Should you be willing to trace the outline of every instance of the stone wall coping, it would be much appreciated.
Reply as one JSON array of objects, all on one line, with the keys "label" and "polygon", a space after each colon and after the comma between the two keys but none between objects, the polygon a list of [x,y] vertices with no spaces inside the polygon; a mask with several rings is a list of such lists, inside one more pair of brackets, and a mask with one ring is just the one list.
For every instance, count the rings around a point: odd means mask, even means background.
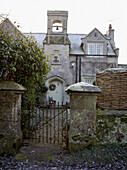
[{"label": "stone wall coping", "polygon": [[108,68],[110,69],[106,69],[100,72],[97,72],[97,74],[111,73],[116,73],[127,72],[127,69],[125,68]]},{"label": "stone wall coping", "polygon": [[100,116],[105,116],[114,117],[118,117],[127,116],[127,110],[109,110],[105,109],[107,110],[97,110],[97,115]]},{"label": "stone wall coping", "polygon": [[20,92],[18,91],[23,92],[27,90],[27,89],[21,85],[12,81],[0,81],[0,91],[16,91]]},{"label": "stone wall coping", "polygon": [[55,11],[51,10],[48,10],[47,13],[48,17],[49,15],[54,16],[68,16],[68,11],[61,11],[53,10]]},{"label": "stone wall coping", "polygon": [[102,90],[98,88],[98,87],[91,84],[89,84],[84,82],[80,82],[69,86],[66,90],[66,92],[76,92],[91,93],[100,93],[101,91]]}]

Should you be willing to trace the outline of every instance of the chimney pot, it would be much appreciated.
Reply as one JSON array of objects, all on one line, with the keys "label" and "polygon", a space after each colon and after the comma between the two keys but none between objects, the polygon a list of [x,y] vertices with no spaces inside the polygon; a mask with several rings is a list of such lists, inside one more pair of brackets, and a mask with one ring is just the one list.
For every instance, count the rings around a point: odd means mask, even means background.
[{"label": "chimney pot", "polygon": [[110,23],[109,25],[109,29],[112,29],[112,25]]}]

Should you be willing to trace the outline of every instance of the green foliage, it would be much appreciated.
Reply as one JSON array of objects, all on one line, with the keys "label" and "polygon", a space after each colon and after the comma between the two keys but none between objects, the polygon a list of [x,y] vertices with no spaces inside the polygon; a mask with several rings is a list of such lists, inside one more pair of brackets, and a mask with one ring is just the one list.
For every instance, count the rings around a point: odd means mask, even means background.
[{"label": "green foliage", "polygon": [[46,93],[48,91],[48,87],[44,85],[46,84],[45,83],[41,83],[39,82],[37,87],[36,90],[37,95],[41,95],[42,93]]},{"label": "green foliage", "polygon": [[22,153],[18,153],[15,157],[17,159],[22,160],[26,160],[27,158],[27,156]]},{"label": "green foliage", "polygon": [[46,84],[45,83],[41,83],[39,82],[37,87],[36,90],[36,103],[39,104],[39,97],[43,94],[41,93],[46,93],[48,91],[48,87],[44,85]]},{"label": "green foliage", "polygon": [[15,27],[15,25],[11,30],[10,27],[5,27],[5,22],[2,22],[4,23],[0,25],[0,59],[1,63],[0,68],[0,80],[6,80],[10,81],[11,80],[21,84],[26,87],[27,91],[24,96],[24,100],[31,102],[35,101],[36,97],[35,93],[37,88],[40,82],[40,85],[43,81],[44,82],[46,76],[50,69],[49,65],[49,61],[48,57],[44,54],[43,49],[40,48],[37,44],[36,40],[32,36],[28,37],[24,37],[16,28],[20,26]]}]

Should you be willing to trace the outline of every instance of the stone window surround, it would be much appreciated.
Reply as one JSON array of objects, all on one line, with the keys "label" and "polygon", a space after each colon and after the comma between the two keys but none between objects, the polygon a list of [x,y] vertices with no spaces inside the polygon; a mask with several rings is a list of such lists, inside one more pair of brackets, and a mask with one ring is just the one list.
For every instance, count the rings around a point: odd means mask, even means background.
[{"label": "stone window surround", "polygon": [[104,44],[101,42],[88,42],[88,54],[97,54],[102,55],[103,53]]}]

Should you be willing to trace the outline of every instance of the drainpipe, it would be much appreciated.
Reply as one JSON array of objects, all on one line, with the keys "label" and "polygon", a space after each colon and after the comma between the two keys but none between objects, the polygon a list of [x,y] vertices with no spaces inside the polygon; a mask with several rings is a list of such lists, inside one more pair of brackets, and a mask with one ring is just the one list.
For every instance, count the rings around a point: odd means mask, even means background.
[{"label": "drainpipe", "polygon": [[81,58],[79,58],[79,82],[81,82]]},{"label": "drainpipe", "polygon": [[78,57],[76,55],[76,76],[75,83],[77,83],[78,77]]}]

